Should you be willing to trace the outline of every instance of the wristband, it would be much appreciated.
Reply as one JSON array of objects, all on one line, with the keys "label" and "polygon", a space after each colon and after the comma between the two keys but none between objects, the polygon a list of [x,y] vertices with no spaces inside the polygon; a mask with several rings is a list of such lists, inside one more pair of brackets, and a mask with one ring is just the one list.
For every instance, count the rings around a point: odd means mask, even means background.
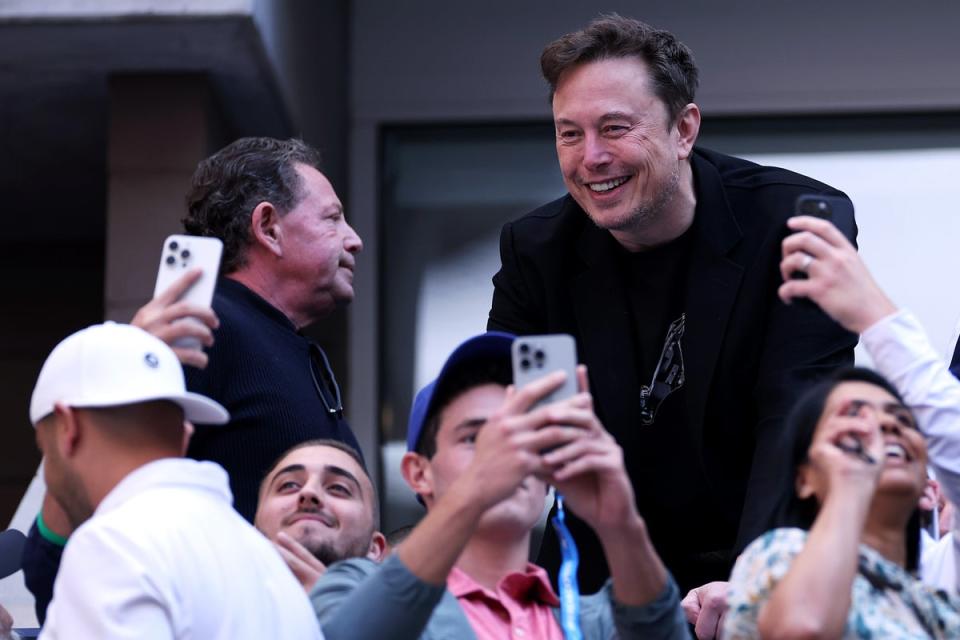
[{"label": "wristband", "polygon": [[38,515],[36,521],[37,527],[40,534],[47,541],[57,546],[64,547],[67,542],[67,537],[59,535],[48,528],[43,519],[41,511]]}]

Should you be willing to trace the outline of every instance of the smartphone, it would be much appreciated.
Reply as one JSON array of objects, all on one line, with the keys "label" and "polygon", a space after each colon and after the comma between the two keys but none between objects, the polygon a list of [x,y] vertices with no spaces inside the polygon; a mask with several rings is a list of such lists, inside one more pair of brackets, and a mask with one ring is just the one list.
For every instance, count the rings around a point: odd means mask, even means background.
[{"label": "smartphone", "polygon": [[[219,271],[223,245],[218,238],[183,235],[174,234],[166,238],[163,245],[154,294],[155,298],[188,270],[197,267],[202,268],[202,275],[179,299],[200,306],[210,307]],[[186,348],[202,349],[202,345],[197,338],[186,337],[174,341],[174,346]],[[191,318],[184,318],[178,321],[199,322]]]},{"label": "smartphone", "polygon": [[517,337],[512,344],[511,351],[514,384],[517,388],[521,388],[542,377],[558,370],[565,371],[567,375],[563,385],[539,401],[533,408],[568,398],[578,393],[576,373],[577,359],[575,341],[573,337],[567,334],[551,334],[545,335]]},{"label": "smartphone", "polygon": [[846,237],[852,241],[854,236],[854,208],[852,202],[845,197],[814,194],[799,195],[795,203],[794,214],[813,216],[831,221]]},{"label": "smartphone", "polygon": [[[818,217],[830,221],[852,242],[854,238],[854,209],[851,201],[843,197],[814,194],[802,194],[795,200],[794,215],[798,216],[802,215]],[[803,271],[794,271],[791,275],[791,279],[805,279],[809,276]]]}]

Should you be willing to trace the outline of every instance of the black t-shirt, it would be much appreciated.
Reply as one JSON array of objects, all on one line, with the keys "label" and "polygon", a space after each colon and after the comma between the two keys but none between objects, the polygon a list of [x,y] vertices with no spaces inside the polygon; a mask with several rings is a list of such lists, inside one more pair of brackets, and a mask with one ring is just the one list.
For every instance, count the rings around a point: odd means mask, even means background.
[{"label": "black t-shirt", "polygon": [[689,230],[678,238],[666,244],[640,252],[628,252],[614,240],[624,279],[625,290],[629,292],[629,305],[632,313],[635,332],[637,367],[644,385],[650,383],[660,357],[669,326],[684,313],[684,297],[692,234]]},{"label": "black t-shirt", "polygon": [[[706,491],[707,482],[700,460],[694,456],[696,435],[688,418],[685,386],[673,384],[669,393],[660,392],[659,405],[655,397],[646,399],[647,405],[656,409],[652,424],[635,424],[626,466],[636,488],[638,508],[650,525],[650,535],[655,545],[669,564],[677,566],[688,562],[688,550],[710,548],[709,530],[678,531],[671,523],[688,520],[691,512],[703,514],[705,523],[720,515],[713,513],[712,501]],[[679,324],[685,314],[688,268],[691,259],[693,228],[671,242],[642,252],[630,253],[612,239],[616,251],[632,318],[634,351],[641,384],[649,391],[665,348],[665,341],[672,325]],[[672,353],[672,361],[682,360],[685,343],[681,335]],[[637,402],[643,401],[639,388]]]}]

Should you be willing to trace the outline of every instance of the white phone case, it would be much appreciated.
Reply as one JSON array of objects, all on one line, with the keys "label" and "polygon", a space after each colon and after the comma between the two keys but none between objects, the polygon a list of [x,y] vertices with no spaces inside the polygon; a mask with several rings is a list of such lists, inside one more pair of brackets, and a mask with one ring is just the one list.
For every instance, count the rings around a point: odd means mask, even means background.
[{"label": "white phone case", "polygon": [[511,348],[514,382],[518,389],[557,370],[562,370],[568,373],[563,385],[539,402],[536,406],[550,403],[571,397],[577,393],[576,367],[577,363],[576,346],[573,337],[567,334],[551,334],[545,335],[516,337]]},{"label": "white phone case", "polygon": [[[213,295],[217,280],[223,247],[221,240],[217,238],[173,234],[164,241],[154,293],[154,298],[164,291],[187,270],[197,267],[202,268],[202,276],[182,295],[180,299],[199,306],[211,306]],[[184,338],[174,342],[175,346],[199,349],[203,346],[194,338]],[[196,321],[189,318],[185,318],[180,321]]]}]

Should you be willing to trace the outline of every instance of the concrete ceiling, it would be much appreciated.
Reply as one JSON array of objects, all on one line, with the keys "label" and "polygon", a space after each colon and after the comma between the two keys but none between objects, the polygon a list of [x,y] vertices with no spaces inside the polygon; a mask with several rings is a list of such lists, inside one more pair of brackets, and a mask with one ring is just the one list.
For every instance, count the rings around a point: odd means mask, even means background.
[{"label": "concrete ceiling", "polygon": [[289,136],[291,119],[280,94],[259,34],[250,15],[208,18],[143,16],[101,21],[78,20],[33,22],[22,20],[0,23],[0,194],[5,221],[0,232],[0,245],[31,244],[40,240],[72,244],[102,242],[104,229],[106,145],[108,118],[107,77],[119,73],[203,73],[209,76],[229,137],[251,132],[263,135]]}]

